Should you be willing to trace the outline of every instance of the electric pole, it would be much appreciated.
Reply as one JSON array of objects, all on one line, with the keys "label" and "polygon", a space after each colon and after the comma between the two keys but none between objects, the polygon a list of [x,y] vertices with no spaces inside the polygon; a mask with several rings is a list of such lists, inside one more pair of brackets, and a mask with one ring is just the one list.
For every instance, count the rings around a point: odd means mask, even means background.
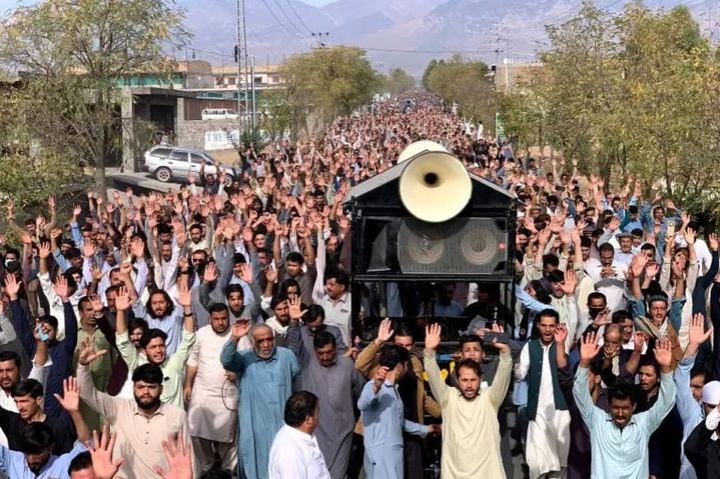
[{"label": "electric pole", "polygon": [[[248,80],[248,59],[245,10],[245,0],[236,0],[237,14],[237,33],[235,53],[236,61],[238,65],[237,92],[238,125],[239,133],[243,130],[243,121],[246,128],[249,123]],[[240,112],[242,108],[242,115]]]}]

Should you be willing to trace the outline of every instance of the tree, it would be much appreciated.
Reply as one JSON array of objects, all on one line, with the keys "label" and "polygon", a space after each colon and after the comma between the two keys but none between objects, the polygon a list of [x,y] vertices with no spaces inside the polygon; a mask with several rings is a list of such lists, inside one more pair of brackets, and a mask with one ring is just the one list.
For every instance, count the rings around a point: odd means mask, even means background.
[{"label": "tree", "polygon": [[400,95],[415,87],[416,84],[416,80],[401,68],[395,68],[390,70],[387,76],[383,78],[383,90],[393,95]]},{"label": "tree", "polygon": [[544,138],[567,157],[578,159],[584,171],[617,178],[623,185],[629,175],[637,176],[647,193],[658,191],[697,211],[710,209],[720,212],[716,196],[712,193],[720,182],[720,174],[713,165],[720,146],[720,56],[700,32],[687,7],[678,7],[668,11],[652,11],[636,0],[618,14],[610,14],[585,1],[578,16],[563,24],[548,27],[549,45],[540,55],[543,66],[537,75],[514,91],[504,94],[499,104],[508,129],[525,136],[526,146],[539,140],[535,132],[542,131]]},{"label": "tree", "polygon": [[169,61],[164,51],[169,46],[183,44],[189,37],[182,25],[184,13],[170,0],[46,0],[36,5],[18,8],[0,23],[0,62],[22,73],[31,136],[55,155],[88,160],[95,164],[97,191],[104,195],[106,190],[105,167],[107,154],[120,147],[121,129],[133,127],[123,123],[118,113],[119,93],[116,82],[130,75],[153,73],[161,76],[173,71],[173,62]]},{"label": "tree", "polygon": [[470,61],[465,62],[460,55],[455,55],[447,62],[442,60],[433,64],[432,60],[426,69],[423,81],[427,88],[438,95],[448,103],[455,103],[459,105],[461,114],[468,119],[483,121],[485,125],[493,126],[495,114],[495,96],[494,85],[490,78],[486,76],[488,69],[487,65],[482,62]]},{"label": "tree", "polygon": [[381,86],[379,79],[367,58],[364,50],[351,47],[340,46],[329,48],[317,48],[310,53],[293,55],[284,67],[288,88],[288,99],[295,112],[295,123],[302,124],[307,131],[307,116],[311,110],[319,118],[321,125],[326,125],[339,115],[347,115],[360,106],[368,103]]}]

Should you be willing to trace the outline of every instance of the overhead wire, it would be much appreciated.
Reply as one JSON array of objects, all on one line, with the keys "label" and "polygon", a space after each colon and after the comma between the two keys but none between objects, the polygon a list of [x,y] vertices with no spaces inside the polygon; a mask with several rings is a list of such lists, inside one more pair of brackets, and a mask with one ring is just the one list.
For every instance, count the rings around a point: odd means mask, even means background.
[{"label": "overhead wire", "polygon": [[299,33],[304,34],[304,33],[301,28],[299,28],[286,12],[284,8],[282,6],[279,0],[274,0],[274,2],[277,7],[280,11],[282,15],[287,21],[288,24]]},{"label": "overhead wire", "polygon": [[298,39],[306,39],[307,37],[301,36],[287,28],[283,22],[279,19],[275,13],[269,6],[266,0],[262,0],[263,4],[267,10],[275,20],[278,25],[289,34],[294,37]]},{"label": "overhead wire", "polygon": [[293,13],[303,27],[310,33],[312,33],[312,31],[302,19],[298,14],[296,10],[293,6],[291,0],[286,0],[287,3]]}]

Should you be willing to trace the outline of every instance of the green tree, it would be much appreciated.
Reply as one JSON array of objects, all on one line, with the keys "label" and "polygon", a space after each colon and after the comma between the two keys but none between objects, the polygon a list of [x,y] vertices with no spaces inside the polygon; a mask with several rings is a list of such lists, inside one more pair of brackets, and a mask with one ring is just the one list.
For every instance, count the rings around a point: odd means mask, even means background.
[{"label": "green tree", "polygon": [[134,128],[120,119],[118,81],[124,77],[136,74],[169,74],[173,69],[173,62],[169,61],[165,52],[168,46],[183,44],[189,37],[182,25],[184,14],[171,0],[46,0],[33,6],[20,7],[0,22],[0,61],[24,75],[24,100],[30,129],[28,135],[53,154],[88,161],[96,166],[96,183],[99,193],[105,194],[105,164],[109,153],[121,147],[122,128]]},{"label": "green tree", "polygon": [[460,55],[455,55],[447,62],[442,60],[434,64],[430,63],[426,69],[426,77],[424,74],[424,83],[429,90],[435,93],[448,103],[457,103],[460,108],[460,113],[467,118],[482,121],[489,131],[493,129],[496,108],[494,85],[491,78],[487,76],[488,68],[483,62],[469,61],[464,61]]},{"label": "green tree", "polygon": [[322,125],[326,125],[339,115],[347,115],[360,106],[368,103],[381,86],[379,78],[368,59],[364,50],[352,47],[339,46],[330,48],[318,48],[309,53],[293,55],[284,67],[288,88],[288,100],[294,111],[294,123],[308,130],[307,118],[311,111],[317,117]]},{"label": "green tree", "polygon": [[415,87],[416,83],[416,80],[401,68],[394,68],[389,71],[388,75],[383,78],[383,90],[393,95],[400,95]]}]

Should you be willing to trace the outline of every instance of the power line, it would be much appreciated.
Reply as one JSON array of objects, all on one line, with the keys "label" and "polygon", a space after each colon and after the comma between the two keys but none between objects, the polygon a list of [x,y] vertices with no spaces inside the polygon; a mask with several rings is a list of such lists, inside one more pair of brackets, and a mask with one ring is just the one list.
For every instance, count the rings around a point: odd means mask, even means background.
[{"label": "power line", "polygon": [[287,3],[290,8],[295,16],[303,27],[309,32],[311,32],[311,29],[309,28],[298,14],[296,10],[293,6],[291,0],[286,0]]},{"label": "power line", "polygon": [[[411,50],[395,49],[375,48],[352,45],[344,45],[368,51],[392,53],[439,54],[467,54],[490,53],[495,51],[493,50],[485,50],[487,51],[479,50]],[[326,45],[329,46],[345,46],[343,45]],[[484,44],[482,45],[490,46],[495,44]]]},{"label": "power line", "polygon": [[266,1],[267,0],[262,0],[263,5],[264,5],[267,10],[272,16],[274,18],[278,25],[280,25],[282,29],[292,36],[298,39],[305,39],[306,37],[299,36],[297,33],[293,32],[286,27],[284,23],[280,20],[269,6]]},{"label": "power line", "polygon": [[290,26],[302,34],[302,29],[298,28],[297,26],[287,13],[286,13],[279,0],[274,0],[275,5],[277,6],[281,13],[285,18]]}]

